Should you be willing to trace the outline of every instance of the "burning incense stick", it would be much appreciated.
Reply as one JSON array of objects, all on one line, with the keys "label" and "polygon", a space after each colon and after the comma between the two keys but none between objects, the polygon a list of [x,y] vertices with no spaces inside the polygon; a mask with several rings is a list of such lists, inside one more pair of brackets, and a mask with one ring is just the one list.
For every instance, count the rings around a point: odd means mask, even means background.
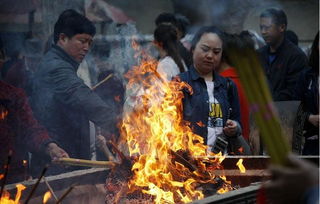
[{"label": "burning incense stick", "polygon": [[5,185],[7,178],[9,168],[10,162],[11,164],[12,150],[9,150],[7,161],[4,167],[5,169],[5,171],[1,186],[0,196],[0,200],[1,200]]},{"label": "burning incense stick", "polygon": [[64,164],[62,165],[80,166],[90,167],[105,168],[111,168],[115,166],[116,164],[115,162],[107,161],[95,161],[79,159],[69,158],[60,158],[55,161],[55,163]]},{"label": "burning incense stick", "polygon": [[55,194],[52,188],[49,184],[44,175],[43,178],[43,179],[50,192],[53,196],[56,201],[58,200],[58,198]]},{"label": "burning incense stick", "polygon": [[37,181],[33,187],[25,202],[25,204],[29,204],[28,203],[30,200],[36,189],[40,182],[42,178],[46,172],[48,168],[47,164],[42,171],[40,176],[39,177]]},{"label": "burning incense stick", "polygon": [[113,74],[109,74],[108,76],[98,83],[91,88],[91,90],[94,90],[99,86],[104,83],[108,80],[113,76]]},{"label": "burning incense stick", "polygon": [[73,186],[70,186],[68,190],[64,193],[56,203],[56,204],[60,204],[65,197],[74,189],[75,185],[71,185]]},{"label": "burning incense stick", "polygon": [[285,164],[285,159],[289,151],[289,146],[287,141],[286,141],[280,125],[280,120],[274,107],[270,91],[268,87],[266,79],[262,68],[258,58],[254,51],[247,48],[240,48],[236,47],[231,53],[230,58],[236,69],[249,102],[251,110],[257,125],[260,130],[261,136],[266,146],[268,153],[271,157],[271,162],[278,164]]}]

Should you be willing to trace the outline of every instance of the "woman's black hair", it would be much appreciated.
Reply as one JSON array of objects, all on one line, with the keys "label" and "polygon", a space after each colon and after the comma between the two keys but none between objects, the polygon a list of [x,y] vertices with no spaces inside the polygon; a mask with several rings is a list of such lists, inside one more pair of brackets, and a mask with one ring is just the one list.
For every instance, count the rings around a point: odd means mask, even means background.
[{"label": "woman's black hair", "polygon": [[172,58],[175,62],[179,68],[180,72],[184,72],[184,68],[181,57],[178,50],[178,43],[177,32],[174,26],[173,26],[169,24],[161,24],[155,29],[154,33],[154,37],[155,41],[161,44],[163,49],[167,52],[168,56],[172,57]]},{"label": "woman's black hair", "polygon": [[223,40],[223,35],[224,35],[222,31],[216,27],[214,26],[203,26],[205,27],[201,27],[195,35],[192,41],[191,42],[191,51],[193,51],[195,49],[196,45],[200,40],[202,36],[206,33],[213,33],[217,35],[218,35],[222,42]]},{"label": "woman's black hair", "polygon": [[316,35],[311,48],[311,53],[309,59],[309,65],[318,76],[319,74],[319,33],[318,31],[317,35]]}]

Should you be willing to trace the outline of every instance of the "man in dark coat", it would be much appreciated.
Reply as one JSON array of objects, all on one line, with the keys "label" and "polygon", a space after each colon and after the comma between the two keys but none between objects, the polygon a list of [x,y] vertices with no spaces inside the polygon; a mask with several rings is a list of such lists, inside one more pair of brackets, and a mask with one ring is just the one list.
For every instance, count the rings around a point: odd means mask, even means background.
[{"label": "man in dark coat", "polygon": [[[91,159],[90,147],[89,120],[101,127],[105,129],[115,126],[113,118],[115,114],[111,103],[104,101],[87,86],[84,83],[76,74],[79,64],[83,59],[89,50],[95,31],[94,25],[85,17],[75,11],[70,9],[63,12],[59,17],[54,28],[54,44],[42,59],[34,78],[34,93],[32,99],[35,112],[37,117],[53,136],[56,141],[69,153],[70,157],[82,159]],[[35,165],[40,161],[41,155],[33,155],[36,160]],[[55,174],[65,171],[64,169],[58,169],[52,172]]]},{"label": "man in dark coat", "polygon": [[264,11],[260,16],[260,27],[262,35],[267,45],[263,47],[259,50],[261,61],[267,77],[273,98],[276,101],[282,101],[295,100],[295,85],[301,72],[307,65],[307,58],[301,49],[285,38],[285,33],[287,26],[287,18],[285,13],[279,9],[272,8]]}]

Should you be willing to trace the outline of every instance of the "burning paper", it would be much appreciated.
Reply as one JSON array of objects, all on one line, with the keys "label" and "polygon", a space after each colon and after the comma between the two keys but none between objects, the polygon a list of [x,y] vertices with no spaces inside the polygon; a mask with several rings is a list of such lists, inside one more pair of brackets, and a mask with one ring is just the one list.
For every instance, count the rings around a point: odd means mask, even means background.
[{"label": "burning paper", "polygon": [[[132,166],[132,176],[128,184],[128,192],[132,192],[139,191],[145,194],[152,196],[154,203],[187,203],[204,197],[203,188],[213,189],[218,186],[216,178],[212,171],[208,171],[207,166],[211,166],[211,170],[217,169],[221,169],[220,162],[224,159],[219,159],[209,160],[208,156],[213,156],[213,153],[208,153],[202,137],[193,133],[187,122],[183,120],[182,107],[183,89],[188,89],[192,91],[189,85],[178,80],[168,81],[157,73],[157,61],[147,56],[143,56],[140,66],[135,67],[125,75],[129,80],[128,87],[134,89],[135,96],[132,105],[132,109],[125,109],[121,126],[121,134],[123,138],[123,142],[127,144],[130,155],[136,158]],[[226,182],[220,185],[221,190],[226,192],[233,188]],[[225,176],[222,180],[226,181]]]}]

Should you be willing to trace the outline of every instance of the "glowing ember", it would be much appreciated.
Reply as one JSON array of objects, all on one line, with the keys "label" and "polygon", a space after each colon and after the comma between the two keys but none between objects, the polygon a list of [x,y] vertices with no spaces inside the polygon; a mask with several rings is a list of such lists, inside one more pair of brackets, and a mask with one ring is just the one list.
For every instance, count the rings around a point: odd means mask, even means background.
[{"label": "glowing ember", "polygon": [[[131,156],[138,157],[132,167],[133,176],[128,185],[129,191],[133,192],[137,190],[153,196],[155,203],[187,203],[204,197],[201,186],[201,184],[216,184],[215,177],[210,170],[208,172],[205,165],[215,163],[213,169],[220,169],[219,163],[226,157],[221,157],[213,161],[209,160],[208,156],[214,156],[214,153],[208,153],[202,137],[193,133],[187,123],[182,119],[182,100],[183,96],[182,89],[188,89],[192,91],[189,85],[180,81],[167,81],[156,72],[157,65],[157,61],[147,56],[143,56],[140,66],[133,67],[133,69],[127,73],[126,77],[129,79],[128,86],[136,92],[136,100],[132,110],[124,113],[121,128],[121,135],[128,145],[129,152]],[[220,192],[231,190],[230,183],[225,182]],[[188,161],[178,155],[187,155]],[[137,48],[137,43],[132,44]]]},{"label": "glowing ember", "polygon": [[239,167],[241,173],[245,173],[246,171],[246,170],[243,164],[242,165],[243,159],[239,159],[239,160],[236,165]]},{"label": "glowing ember", "polygon": [[0,179],[1,181],[4,177],[4,174],[0,174]]},{"label": "glowing ember", "polygon": [[4,120],[8,114],[8,111],[6,110],[1,110],[0,115],[0,120]]},{"label": "glowing ember", "polygon": [[0,200],[0,203],[3,204],[17,204],[21,203],[19,202],[20,200],[22,191],[26,188],[25,186],[21,184],[17,184],[16,186],[17,190],[16,196],[14,200],[10,199],[10,193],[6,191],[4,191],[3,195]]},{"label": "glowing ember", "polygon": [[50,192],[51,191],[48,191],[44,194],[43,199],[43,204],[47,203],[47,202],[52,196]]}]

